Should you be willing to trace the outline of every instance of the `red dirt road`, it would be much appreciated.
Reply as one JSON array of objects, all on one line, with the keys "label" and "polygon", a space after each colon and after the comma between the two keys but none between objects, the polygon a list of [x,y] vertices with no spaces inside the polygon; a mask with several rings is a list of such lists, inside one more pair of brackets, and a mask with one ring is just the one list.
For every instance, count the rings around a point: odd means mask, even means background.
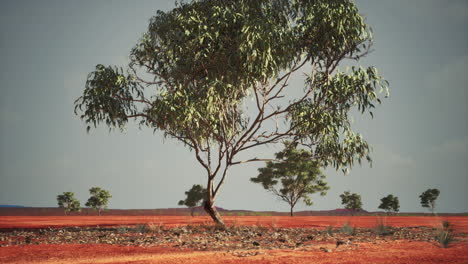
[{"label": "red dirt road", "polygon": [[[168,247],[142,247],[96,244],[33,245],[4,247],[0,248],[0,263],[11,264],[39,263],[46,264],[68,263],[72,264],[85,263],[128,263],[137,264],[186,263],[190,264],[239,263],[255,264],[278,263],[336,263],[340,264],[363,263],[386,263],[390,264],[417,263],[453,263],[468,264],[468,244],[464,242],[456,242],[448,248],[443,248],[432,242],[420,242],[401,240],[375,244],[371,242],[347,245],[336,248],[335,244],[319,242],[313,248],[306,250],[265,250],[260,248],[253,251],[193,251],[186,249],[179,249]],[[163,224],[169,226],[206,223],[211,223],[209,218],[205,217],[169,216],[142,217],[136,216],[82,216],[42,217],[0,216],[0,228],[34,228],[76,226],[104,226],[131,225],[145,223]],[[313,217],[243,216],[241,217],[224,217],[228,225],[256,225],[278,227],[298,227],[325,228],[331,225],[339,227],[348,222],[354,226],[371,228],[375,226],[380,218],[369,216],[345,217],[327,217],[321,216]],[[380,219],[385,220],[387,225],[403,227],[420,226],[440,227],[443,220],[449,221],[456,233],[466,233],[468,229],[468,217],[403,217],[393,216]],[[321,247],[329,248],[333,252],[322,252]]]},{"label": "red dirt road", "polygon": [[[387,217],[365,216],[300,216],[296,217],[282,216],[225,216],[223,218],[228,225],[252,225],[274,227],[290,227],[325,228],[331,225],[335,227],[343,226],[345,223],[349,223],[353,226],[358,227],[366,227],[370,228],[374,227],[379,220],[385,221],[386,225],[398,227],[414,227],[419,226],[440,227],[444,220],[449,221],[452,228],[459,232],[468,232],[468,217],[462,216],[435,217],[415,216],[391,216]],[[131,225],[148,223],[161,224],[168,226],[174,226],[192,224],[212,223],[210,217],[168,216],[0,216],[0,229],[5,228],[36,228],[55,227],[78,226],[108,226]]]}]

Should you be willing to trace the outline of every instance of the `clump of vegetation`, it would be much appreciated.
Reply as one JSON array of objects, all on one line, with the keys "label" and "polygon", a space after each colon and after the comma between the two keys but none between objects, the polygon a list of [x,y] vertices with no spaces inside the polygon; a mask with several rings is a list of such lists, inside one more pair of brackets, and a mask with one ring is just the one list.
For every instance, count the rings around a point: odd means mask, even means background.
[{"label": "clump of vegetation", "polygon": [[450,230],[442,229],[436,233],[436,235],[435,240],[444,248],[448,248],[450,243],[454,241],[454,237],[452,232]]},{"label": "clump of vegetation", "polygon": [[148,231],[147,225],[145,224],[137,224],[134,229],[136,231],[134,232],[141,233],[147,233]]},{"label": "clump of vegetation", "polygon": [[445,220],[442,222],[442,225],[443,229],[448,230],[450,228],[450,224],[449,221]]},{"label": "clump of vegetation", "polygon": [[332,236],[334,231],[334,227],[335,226],[331,225],[327,227],[326,232],[328,235]]},{"label": "clump of vegetation", "polygon": [[129,230],[128,227],[124,226],[120,226],[118,227],[117,227],[116,231],[118,232],[116,233],[123,234],[128,233]]},{"label": "clump of vegetation", "polygon": [[349,235],[355,235],[356,231],[354,227],[352,227],[349,223],[345,223],[341,229],[341,233],[342,232]]},{"label": "clump of vegetation", "polygon": [[379,235],[382,236],[389,235],[393,234],[391,227],[386,224],[386,218],[378,218],[376,224],[374,228],[374,232]]},{"label": "clump of vegetation", "polygon": [[158,224],[151,223],[147,223],[145,224],[139,224],[135,226],[134,230],[138,233],[160,233],[160,232],[162,229],[162,223]]},{"label": "clump of vegetation", "polygon": [[438,228],[440,229],[436,232],[435,240],[444,248],[448,248],[450,243],[451,243],[455,240],[454,239],[453,231],[450,226],[450,222],[446,220],[443,220],[442,223],[442,228]]}]

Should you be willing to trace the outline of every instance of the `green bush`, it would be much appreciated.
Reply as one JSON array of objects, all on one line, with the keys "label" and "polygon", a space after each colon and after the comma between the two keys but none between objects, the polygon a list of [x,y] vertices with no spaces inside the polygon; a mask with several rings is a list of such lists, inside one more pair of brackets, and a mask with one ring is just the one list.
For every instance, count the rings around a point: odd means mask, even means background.
[{"label": "green bush", "polygon": [[117,233],[121,234],[128,233],[128,228],[124,226],[119,226],[121,227],[117,227],[116,232],[117,230]]},{"label": "green bush", "polygon": [[438,243],[440,243],[443,248],[448,248],[450,243],[453,242],[454,238],[452,232],[448,230],[439,230],[437,233],[435,238]]},{"label": "green bush", "polygon": [[341,232],[342,232],[349,235],[354,235],[356,230],[354,229],[356,228],[352,227],[349,223],[347,223],[341,228]]}]

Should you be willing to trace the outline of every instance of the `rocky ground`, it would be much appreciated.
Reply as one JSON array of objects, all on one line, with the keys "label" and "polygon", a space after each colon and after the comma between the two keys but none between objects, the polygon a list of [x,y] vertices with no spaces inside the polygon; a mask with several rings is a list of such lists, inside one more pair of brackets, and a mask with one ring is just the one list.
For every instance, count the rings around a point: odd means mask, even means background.
[{"label": "rocky ground", "polygon": [[[370,243],[379,244],[397,240],[424,241],[437,244],[437,236],[441,234],[441,229],[430,227],[397,227],[377,226],[371,229],[367,228],[355,228],[348,225],[334,228],[331,226],[324,230],[308,228],[280,228],[256,226],[231,226],[225,229],[209,224],[181,226],[168,228],[161,225],[146,224],[142,225],[101,228],[97,227],[77,227],[37,229],[5,229],[0,232],[0,247],[51,244],[103,244],[125,246],[135,246],[146,247],[163,246],[200,251],[221,251],[286,249],[305,250],[316,248],[326,252],[350,250],[362,243]],[[459,240],[466,240],[466,235],[462,233],[457,235]]]}]

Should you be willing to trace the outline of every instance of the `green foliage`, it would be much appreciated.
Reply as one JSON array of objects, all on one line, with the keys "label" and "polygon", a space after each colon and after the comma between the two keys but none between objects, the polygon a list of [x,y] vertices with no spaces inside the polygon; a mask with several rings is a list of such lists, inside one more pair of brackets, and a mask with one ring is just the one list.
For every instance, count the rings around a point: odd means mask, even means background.
[{"label": "green foliage", "polygon": [[149,232],[148,226],[145,224],[137,224],[134,229],[136,231],[134,232],[141,233],[145,233]]},{"label": "green foliage", "polygon": [[[104,122],[109,128],[123,129],[129,121],[135,119],[140,125],[164,132],[165,136],[179,140],[191,149],[207,173],[207,208],[213,208],[212,217],[220,222],[214,214],[214,201],[226,177],[228,168],[242,163],[266,160],[262,156],[239,161],[240,153],[255,147],[290,140],[307,146],[320,166],[332,166],[343,171],[364,159],[370,161],[370,147],[360,134],[352,130],[349,113],[354,109],[373,116],[372,109],[380,102],[379,93],[388,94],[388,84],[374,67],[361,67],[359,58],[366,56],[372,43],[372,33],[352,0],[294,1],[290,0],[255,1],[226,0],[200,0],[180,3],[172,11],[158,11],[150,21],[148,29],[131,51],[128,69],[99,65],[88,77],[83,95],[75,101],[75,111],[91,129]],[[305,69],[302,92],[291,92],[288,83],[294,73]],[[346,60],[351,69],[341,70],[337,67]]]},{"label": "green foliage", "polygon": [[441,192],[437,189],[428,189],[419,196],[420,198],[421,206],[426,208],[430,208],[432,212],[433,213],[434,213],[435,205],[436,205],[435,202],[438,197],[440,193]]},{"label": "green foliage", "polygon": [[400,208],[398,197],[394,196],[393,197],[392,193],[381,199],[381,203],[378,208],[387,211],[387,213],[391,211],[395,212],[395,213],[399,211],[399,206]]},{"label": "green foliage", "polygon": [[378,218],[377,222],[374,228],[375,233],[382,236],[389,235],[393,234],[392,230],[390,226],[387,226],[386,221],[386,217],[384,218]]},{"label": "green foliage", "polygon": [[355,193],[352,193],[351,195],[350,191],[345,191],[344,193],[340,195],[340,197],[342,200],[342,204],[346,206],[344,207],[347,209],[355,210],[359,210],[362,209],[362,205],[361,196]]},{"label": "green foliage", "polygon": [[99,215],[100,215],[103,210],[107,208],[107,205],[109,200],[112,196],[109,191],[103,189],[99,187],[93,187],[89,189],[89,191],[91,196],[88,200],[85,205],[94,209],[97,210]]},{"label": "green foliage", "polygon": [[346,234],[349,235],[355,235],[356,231],[354,227],[352,227],[349,223],[345,223],[341,229],[341,232]]},{"label": "green foliage", "polygon": [[[185,192],[186,196],[187,196],[185,200],[180,200],[177,204],[182,206],[184,205],[190,208],[192,208],[201,204],[201,202],[205,200],[207,196],[207,190],[201,185],[194,184],[192,187],[189,191]],[[192,209],[191,214],[193,216],[194,216],[193,211]]]},{"label": "green foliage", "polygon": [[442,220],[442,225],[443,229],[444,229],[448,230],[450,227],[450,222],[446,220],[444,220],[443,222]]},{"label": "green foliage", "polygon": [[452,243],[454,241],[454,237],[452,232],[450,230],[440,229],[442,230],[438,230],[438,231],[435,238],[438,243],[444,248],[448,248],[451,242]]},{"label": "green foliage", "polygon": [[81,211],[81,206],[79,201],[74,197],[74,193],[72,192],[63,192],[63,194],[58,194],[56,200],[57,198],[58,205],[60,208],[64,208],[65,216],[68,212],[77,211]]},{"label": "green foliage", "polygon": [[296,148],[297,144],[285,141],[283,150],[275,154],[276,162],[268,161],[265,168],[258,168],[259,176],[251,178],[252,182],[262,184],[263,188],[271,192],[290,205],[291,211],[291,216],[293,216],[293,208],[300,199],[307,205],[312,205],[313,203],[309,195],[319,192],[323,196],[329,188],[324,180],[326,176],[322,174],[319,168],[319,163],[313,159],[312,153],[306,150]]},{"label": "green foliage", "polygon": [[128,227],[124,226],[120,226],[116,228],[117,233],[122,234],[128,233],[129,231]]},{"label": "green foliage", "polygon": [[185,192],[186,196],[187,196],[185,200],[180,200],[177,205],[184,205],[188,207],[193,207],[199,205],[206,197],[206,189],[201,185],[197,185],[197,184],[192,186],[192,187],[189,191]]}]

